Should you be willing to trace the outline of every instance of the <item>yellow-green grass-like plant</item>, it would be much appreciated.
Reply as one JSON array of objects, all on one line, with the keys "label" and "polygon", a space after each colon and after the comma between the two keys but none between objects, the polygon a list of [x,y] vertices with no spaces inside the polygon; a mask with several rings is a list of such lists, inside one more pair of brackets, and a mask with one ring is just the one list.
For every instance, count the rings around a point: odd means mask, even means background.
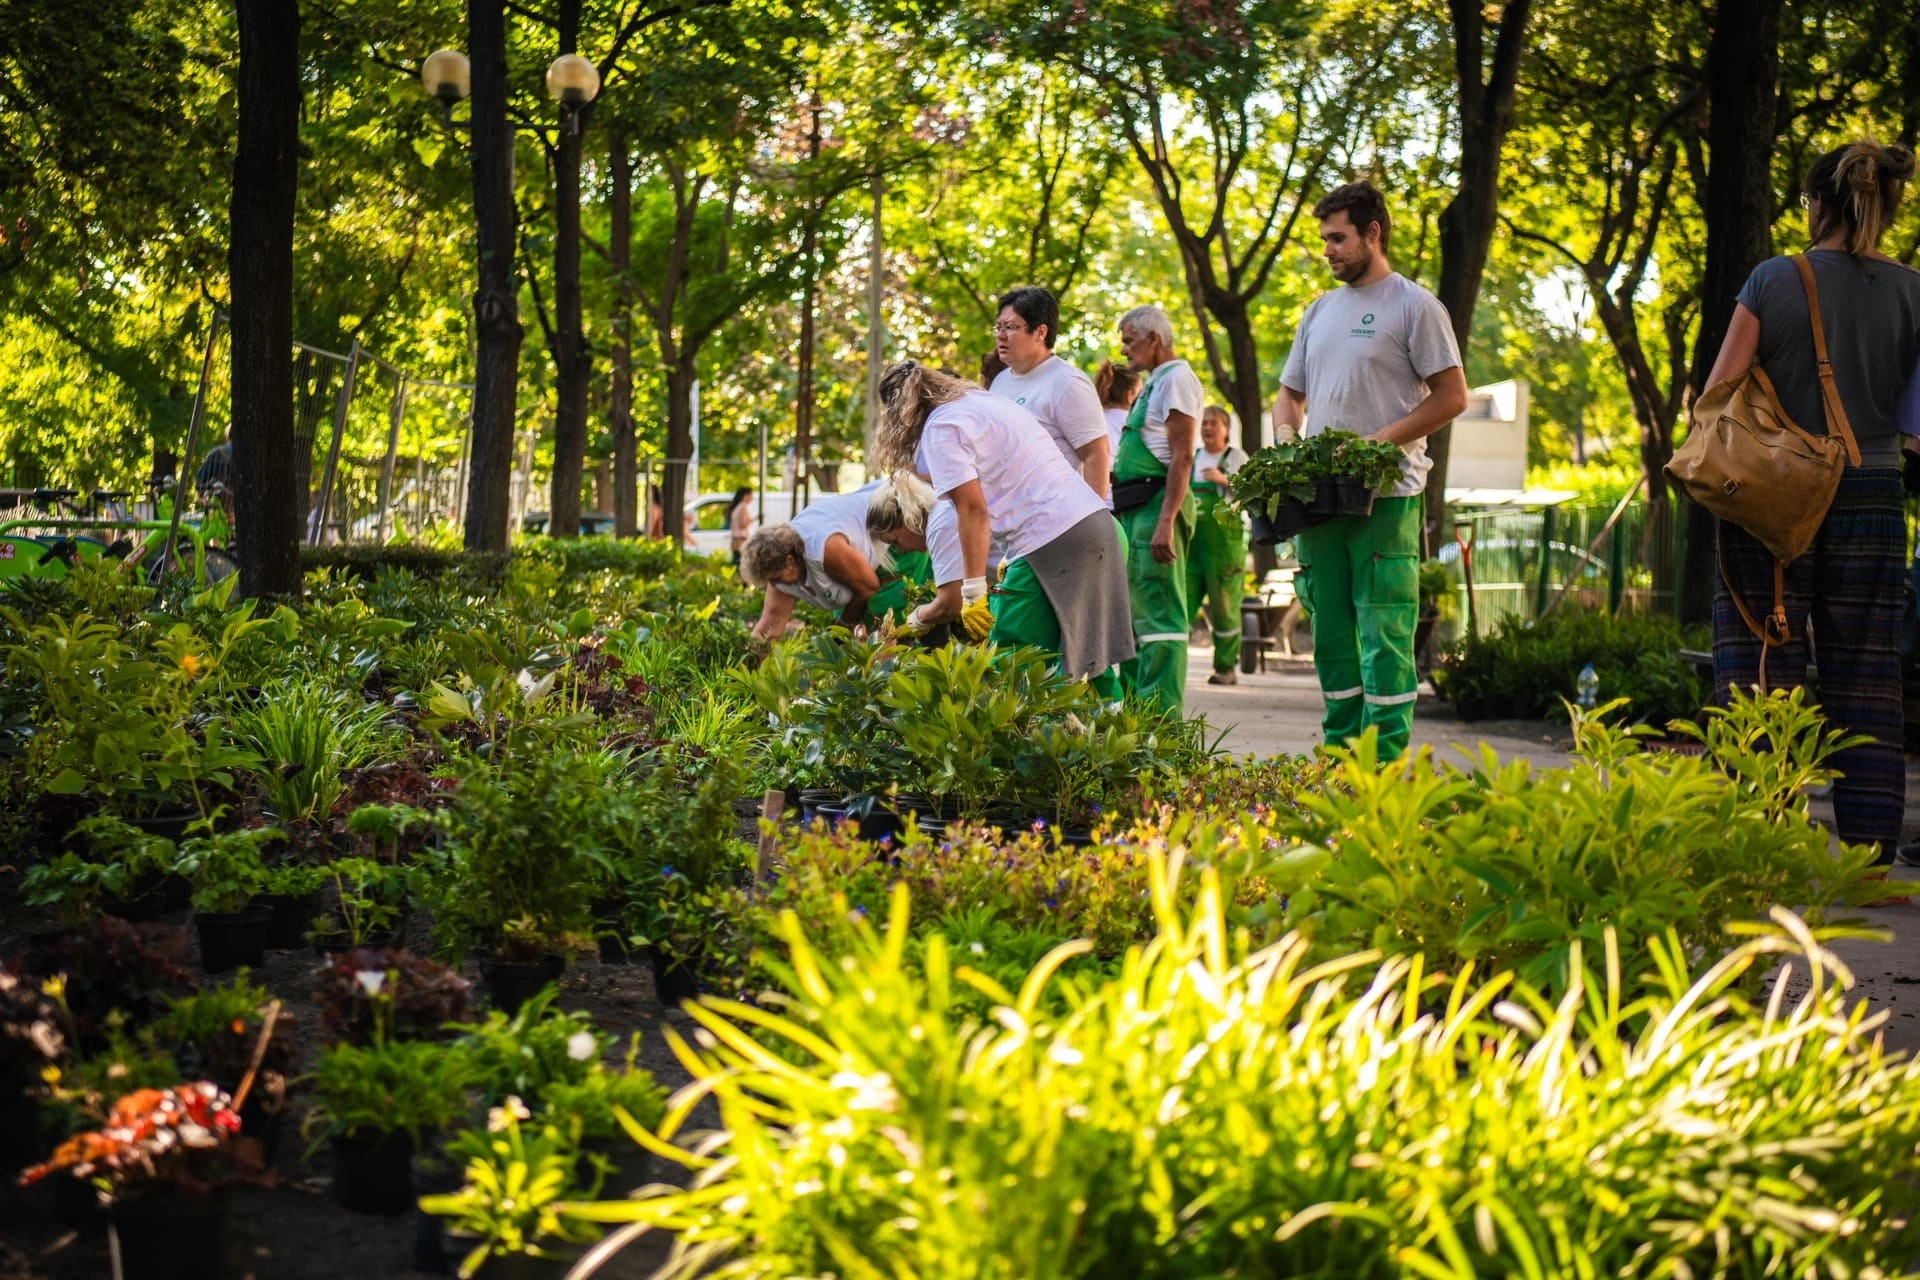
[{"label": "yellow-green grass-like plant", "polygon": [[[582,1275],[645,1230],[672,1231],[677,1244],[661,1277],[1043,1280],[1089,1277],[1862,1276],[1901,1274],[1920,1248],[1911,1171],[1920,1128],[1920,1065],[1883,1052],[1877,1034],[1887,1015],[1847,1002],[1851,976],[1817,932],[1778,908],[1729,953],[1694,970],[1673,937],[1648,941],[1656,976],[1640,990],[1626,984],[1615,934],[1572,956],[1570,983],[1551,1001],[1510,972],[1434,974],[1419,957],[1360,952],[1314,965],[1300,936],[1254,948],[1231,927],[1216,873],[1203,868],[1197,893],[1177,895],[1178,854],[1152,864],[1160,933],[1065,1014],[1049,1015],[1041,994],[1078,942],[1057,948],[982,1021],[954,1014],[957,987],[984,982],[929,941],[919,967],[908,965],[907,893],[897,889],[887,924],[840,954],[822,954],[790,917],[783,1009],[702,1000],[693,1043],[667,1032],[692,1077],[654,1133],[628,1126],[637,1142],[694,1170],[691,1186],[646,1188],[633,1200],[572,1205],[575,1217],[619,1226],[586,1261]],[[683,1134],[696,1105],[717,1103],[718,1132]],[[1740,979],[1783,961],[1783,973],[1757,1001]],[[1812,979],[1807,995],[1791,996],[1794,975]]]}]

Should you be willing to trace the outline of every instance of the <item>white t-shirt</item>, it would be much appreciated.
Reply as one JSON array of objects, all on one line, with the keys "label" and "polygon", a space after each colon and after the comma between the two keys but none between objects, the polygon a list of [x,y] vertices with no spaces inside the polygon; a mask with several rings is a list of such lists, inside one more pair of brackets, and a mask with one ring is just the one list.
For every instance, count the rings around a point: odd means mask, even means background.
[{"label": "white t-shirt", "polygon": [[944,497],[969,480],[979,480],[995,540],[1004,540],[1007,560],[1021,558],[1053,541],[1089,515],[1106,509],[1078,472],[1067,465],[1044,428],[1022,407],[984,391],[969,393],[932,411],[927,418],[916,457],[916,467],[929,476],[936,495]]},{"label": "white t-shirt", "polygon": [[854,551],[874,563],[874,552],[866,527],[866,514],[873,485],[854,492],[826,496],[817,500],[793,517],[790,525],[803,539],[806,578],[798,584],[775,584],[780,591],[833,613],[839,613],[852,600],[851,590],[831,577],[824,568],[824,556],[827,542],[835,534],[845,535]]},{"label": "white t-shirt", "polygon": [[1222,452],[1217,454],[1208,452],[1201,448],[1196,449],[1194,466],[1191,477],[1192,483],[1212,483],[1203,476],[1207,469],[1217,469],[1230,477],[1243,467],[1247,460],[1247,455],[1237,447],[1230,445]]},{"label": "white t-shirt", "polygon": [[965,574],[957,511],[950,501],[942,499],[934,503],[929,513],[924,534],[932,567],[933,583],[936,587],[964,580]]},{"label": "white t-shirt", "polygon": [[1056,355],[1050,355],[1024,376],[1006,368],[995,378],[991,392],[1026,408],[1046,429],[1070,467],[1079,472],[1082,465],[1078,450],[1108,434],[1105,417],[1091,379],[1081,370]]},{"label": "white t-shirt", "polygon": [[1117,407],[1107,407],[1103,411],[1108,429],[1111,447],[1116,457],[1125,423],[1129,413],[1128,409]]},{"label": "white t-shirt", "polygon": [[[1415,410],[1430,392],[1426,381],[1439,372],[1463,365],[1447,311],[1433,294],[1396,272],[1365,287],[1343,286],[1317,298],[1304,312],[1280,381],[1306,398],[1305,436],[1340,427],[1367,437]],[[1431,465],[1423,440],[1407,447],[1400,480],[1386,497],[1414,496],[1423,490]]]},{"label": "white t-shirt", "polygon": [[1144,393],[1147,397],[1147,407],[1141,433],[1143,442],[1153,456],[1165,465],[1171,465],[1172,453],[1166,426],[1167,417],[1172,412],[1183,412],[1191,418],[1196,436],[1204,407],[1204,391],[1198,378],[1186,361],[1175,359],[1151,371],[1152,385]]}]

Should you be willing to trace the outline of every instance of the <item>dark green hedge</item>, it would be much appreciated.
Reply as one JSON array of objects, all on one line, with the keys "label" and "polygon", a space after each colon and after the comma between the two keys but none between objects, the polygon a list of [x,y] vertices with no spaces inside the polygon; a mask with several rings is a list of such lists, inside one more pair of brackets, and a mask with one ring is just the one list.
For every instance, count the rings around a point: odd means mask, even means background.
[{"label": "dark green hedge", "polygon": [[1539,623],[1509,619],[1493,635],[1464,638],[1438,662],[1433,678],[1436,691],[1449,701],[1462,719],[1564,718],[1562,699],[1574,700],[1579,671],[1591,662],[1599,678],[1598,700],[1628,696],[1632,718],[1660,726],[1675,718],[1693,718],[1704,704],[1709,690],[1679,655],[1682,648],[1710,648],[1710,637],[1702,628],[1689,632],[1668,618],[1612,617],[1602,612],[1560,612]]}]

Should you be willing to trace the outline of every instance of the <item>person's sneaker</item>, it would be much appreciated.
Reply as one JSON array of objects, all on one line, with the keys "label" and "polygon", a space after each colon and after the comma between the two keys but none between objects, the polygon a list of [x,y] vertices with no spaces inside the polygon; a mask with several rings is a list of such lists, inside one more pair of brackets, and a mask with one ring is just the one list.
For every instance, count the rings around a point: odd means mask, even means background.
[{"label": "person's sneaker", "polygon": [[1892,861],[1894,865],[1905,867],[1920,867],[1920,840],[1898,846],[1893,856]]},{"label": "person's sneaker", "polygon": [[1230,669],[1225,671],[1215,671],[1208,678],[1208,684],[1213,685],[1221,685],[1226,686],[1237,685],[1237,674],[1235,670]]}]

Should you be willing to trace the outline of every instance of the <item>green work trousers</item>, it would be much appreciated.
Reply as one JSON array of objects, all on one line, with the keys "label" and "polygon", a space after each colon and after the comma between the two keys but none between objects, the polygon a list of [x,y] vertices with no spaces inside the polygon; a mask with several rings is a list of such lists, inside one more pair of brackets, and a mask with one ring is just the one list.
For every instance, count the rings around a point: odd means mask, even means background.
[{"label": "green work trousers", "polygon": [[1371,515],[1338,517],[1302,532],[1295,542],[1300,565],[1295,587],[1311,617],[1315,666],[1325,702],[1324,735],[1328,746],[1342,745],[1368,727],[1377,728],[1379,759],[1392,760],[1406,753],[1418,687],[1412,642],[1418,615],[1418,558],[1421,498],[1376,499]]},{"label": "green work trousers", "polygon": [[931,557],[925,552],[903,552],[893,553],[893,576],[882,577],[879,589],[867,600],[865,618],[876,626],[882,618],[890,614],[894,616],[896,622],[904,621],[909,611],[907,589],[909,585],[924,587],[931,582]]},{"label": "green work trousers", "polygon": [[1150,545],[1165,499],[1164,490],[1149,501],[1119,515],[1127,563],[1130,607],[1137,653],[1119,667],[1123,687],[1141,701],[1177,715],[1183,714],[1191,613],[1187,596],[1188,561],[1195,520],[1191,496],[1172,524],[1174,560],[1166,565],[1153,558]]},{"label": "green work trousers", "polygon": [[1188,600],[1196,618],[1203,612],[1209,621],[1213,647],[1213,671],[1230,672],[1239,663],[1242,631],[1241,610],[1246,578],[1246,532],[1238,511],[1216,494],[1199,491],[1196,524],[1190,549],[1187,579]]},{"label": "green work trousers", "polygon": [[[991,600],[994,622],[988,638],[991,643],[1003,646],[1027,645],[1045,650],[1057,658],[1061,651],[1062,637],[1057,615],[1037,577],[1023,560],[1016,559],[1008,563]],[[1089,680],[1090,687],[1107,701],[1119,700],[1120,688],[1116,671],[1111,668]]]}]

